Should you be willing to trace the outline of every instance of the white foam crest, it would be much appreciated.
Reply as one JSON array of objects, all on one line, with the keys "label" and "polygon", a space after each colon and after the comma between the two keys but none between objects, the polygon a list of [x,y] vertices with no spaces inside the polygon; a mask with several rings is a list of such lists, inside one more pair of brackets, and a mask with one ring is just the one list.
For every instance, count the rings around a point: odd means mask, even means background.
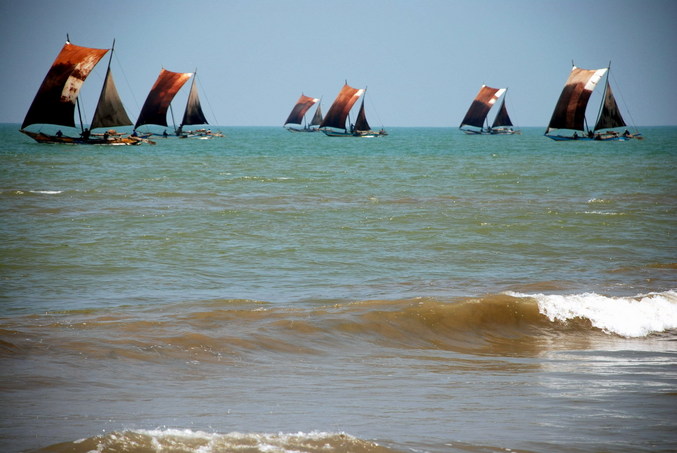
[{"label": "white foam crest", "polygon": [[674,289],[660,293],[653,293],[631,297],[611,297],[590,293],[571,295],[560,295],[530,294],[509,293],[517,297],[528,297],[536,299],[540,313],[546,316],[552,321],[565,321],[576,318],[584,318],[590,320],[593,326],[607,332],[630,338],[644,337],[650,334],[677,329],[677,293]]},{"label": "white foam crest", "polygon": [[[298,448],[308,441],[319,441],[339,438],[348,440],[352,442],[359,442],[358,439],[344,433],[333,433],[314,431],[307,433],[302,432],[294,433],[245,433],[233,432],[226,434],[195,431],[188,429],[159,428],[150,430],[136,429],[127,432],[149,437],[153,448],[157,451],[164,451],[168,449],[176,449],[198,453],[210,453],[220,451],[242,450],[253,451],[283,453],[299,453]],[[124,432],[118,436],[111,434],[110,439],[116,442],[116,445],[137,446]]]},{"label": "white foam crest", "polygon": [[29,192],[37,194],[58,194],[62,193],[62,191],[54,190],[30,190]]}]

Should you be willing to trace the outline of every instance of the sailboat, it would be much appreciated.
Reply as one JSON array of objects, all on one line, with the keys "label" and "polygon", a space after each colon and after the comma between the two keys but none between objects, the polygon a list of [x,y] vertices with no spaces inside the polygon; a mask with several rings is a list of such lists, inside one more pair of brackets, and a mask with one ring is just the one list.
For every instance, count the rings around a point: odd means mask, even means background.
[{"label": "sailboat", "polygon": [[[146,140],[130,136],[123,137],[113,131],[107,131],[102,134],[91,134],[90,129],[85,129],[82,123],[80,107],[78,97],[80,89],[88,76],[96,65],[109,50],[76,46],[68,39],[56,58],[42,83],[23,121],[20,131],[40,143],[90,144],[113,145],[131,145],[140,143]],[[110,66],[114,45],[113,41],[106,75],[91,125],[91,129],[132,125],[121,101],[114,82]],[[75,128],[74,113],[77,105],[81,132],[79,137],[66,136],[59,130],[54,134],[25,130],[32,125],[39,124],[63,126]]]},{"label": "sailboat", "polygon": [[[134,127],[135,131],[142,125],[157,125],[167,127],[167,112],[171,107],[171,103],[177,93],[189,79],[193,77],[185,111],[179,129],[174,126],[176,135],[183,138],[188,137],[188,134],[183,132],[183,126],[208,124],[201,107],[195,80],[194,73],[180,73],[169,71],[163,68],[160,72],[145,101],[138,119]],[[165,130],[161,135],[165,137],[169,136]],[[222,136],[222,134],[213,134],[209,135]],[[207,135],[206,129],[203,135]]]},{"label": "sailboat", "polygon": [[209,124],[202,110],[197,88],[196,84],[197,76],[197,69],[193,76],[193,77],[186,106],[182,120],[179,127],[176,131],[177,135],[182,138],[191,137],[207,138],[216,137],[223,137],[223,134],[219,132],[214,133],[207,129],[202,128],[192,131],[184,132],[183,127],[187,125],[205,125]]},{"label": "sailboat", "polygon": [[496,116],[494,120],[490,129],[490,134],[495,135],[508,135],[521,134],[521,131],[518,129],[514,129],[514,126],[507,111],[506,102],[507,88],[506,93],[503,97],[499,111]]},{"label": "sailboat", "polygon": [[319,102],[319,99],[306,96],[302,93],[285,122],[283,126],[288,130],[292,132],[316,132],[317,128],[312,126],[319,126],[322,121],[322,116],[319,103],[310,125],[306,125],[302,128],[287,126],[290,124],[294,124],[301,125],[305,120],[305,115],[310,108],[315,104]]},{"label": "sailboat", "polygon": [[[621,114],[610,86],[608,76],[610,67],[593,70],[582,69],[573,65],[572,69],[563,89],[545,133],[547,137],[557,141],[570,140],[616,140],[621,141],[634,138],[639,139],[643,138],[639,132],[631,133],[626,129],[622,134],[612,129],[627,126]],[[598,116],[594,128],[589,129],[585,115],[588,102],[596,86],[606,74],[605,88]],[[565,129],[574,131],[572,135],[557,135],[551,134],[552,130]],[[579,135],[577,131],[582,131],[584,135]]]},{"label": "sailboat", "polygon": [[[468,110],[459,127],[463,132],[469,135],[507,135],[520,133],[520,130],[514,130],[505,105],[505,95],[507,92],[507,88],[492,88],[483,84]],[[502,101],[501,106],[491,126],[489,126],[487,118],[491,109],[502,96]]]},{"label": "sailboat", "polygon": [[[162,68],[144,103],[138,118],[134,126],[135,132],[140,126],[147,125],[156,125],[168,127],[167,120],[167,112],[174,97],[180,89],[192,75],[192,73],[179,73],[166,70]],[[165,130],[163,135],[167,135]]]},{"label": "sailboat", "polygon": [[345,83],[320,125],[320,130],[328,136],[335,137],[376,137],[388,135],[384,128],[377,132],[372,130],[367,121],[364,106],[364,97],[362,100],[361,106],[355,123],[348,127],[346,123],[349,113],[351,109],[359,98],[365,93],[366,89],[357,89],[352,87]]}]

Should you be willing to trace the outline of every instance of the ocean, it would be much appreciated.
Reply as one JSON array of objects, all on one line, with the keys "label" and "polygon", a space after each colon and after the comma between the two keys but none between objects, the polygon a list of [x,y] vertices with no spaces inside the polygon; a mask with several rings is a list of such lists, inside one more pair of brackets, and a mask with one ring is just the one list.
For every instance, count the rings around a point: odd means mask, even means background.
[{"label": "ocean", "polygon": [[0,450],[8,452],[324,452],[674,452],[677,447],[677,127],[641,128],[646,139],[623,142],[555,142],[543,137],[544,128],[525,128],[520,136],[466,136],[455,128],[392,128],[388,137],[367,139],[329,138],[321,134],[289,133],[280,127],[218,128],[226,137],[206,140],[156,137],[157,144],[127,147],[39,145],[18,132],[19,124],[2,124],[0,136]]}]

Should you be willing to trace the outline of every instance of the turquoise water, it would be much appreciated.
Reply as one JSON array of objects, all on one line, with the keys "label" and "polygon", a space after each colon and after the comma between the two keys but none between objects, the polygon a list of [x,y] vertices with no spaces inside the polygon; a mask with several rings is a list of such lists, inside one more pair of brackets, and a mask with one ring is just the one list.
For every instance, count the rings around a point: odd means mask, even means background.
[{"label": "turquoise water", "polygon": [[137,442],[185,442],[185,451],[196,451],[207,442],[218,452],[245,443],[279,443],[280,451],[316,451],[288,437],[301,432],[301,443],[326,442],[336,451],[535,451],[667,451],[677,447],[675,417],[677,298],[676,294],[677,128],[644,128],[645,140],[624,142],[555,142],[543,137],[543,129],[527,128],[521,136],[466,136],[453,128],[396,128],[380,139],[327,138],[321,134],[292,134],[281,128],[221,128],[227,137],[208,140],[158,138],[156,146],[120,147],[39,145],[17,132],[18,125],[1,125],[0,176],[0,321],[3,399],[15,405],[0,418],[0,441],[14,450],[39,448],[85,438],[95,444]]}]

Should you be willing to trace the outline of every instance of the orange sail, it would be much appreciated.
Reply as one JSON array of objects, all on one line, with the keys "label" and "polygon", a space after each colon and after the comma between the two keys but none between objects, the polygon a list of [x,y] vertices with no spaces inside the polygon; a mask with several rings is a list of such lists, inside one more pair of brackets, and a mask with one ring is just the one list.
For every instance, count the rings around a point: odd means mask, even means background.
[{"label": "orange sail", "polygon": [[73,127],[75,126],[74,118],[75,104],[81,87],[88,75],[109,49],[97,49],[77,46],[67,41],[56,58],[41,85],[32,103],[22,124],[21,129],[33,124],[52,124]]},{"label": "orange sail", "polygon": [[296,103],[294,107],[290,113],[284,124],[301,124],[306,113],[313,105],[319,101],[319,99],[306,96],[302,94]]},{"label": "orange sail", "polygon": [[364,92],[364,89],[358,89],[351,87],[346,83],[343,87],[328,111],[320,125],[320,128],[329,127],[340,129],[347,129],[346,124],[346,119],[349,112],[355,103]]},{"label": "orange sail", "polygon": [[169,71],[162,69],[145,102],[135,125],[135,129],[142,125],[151,124],[167,126],[166,115],[170,104],[176,94],[180,89],[192,75],[192,73],[178,73]]}]

